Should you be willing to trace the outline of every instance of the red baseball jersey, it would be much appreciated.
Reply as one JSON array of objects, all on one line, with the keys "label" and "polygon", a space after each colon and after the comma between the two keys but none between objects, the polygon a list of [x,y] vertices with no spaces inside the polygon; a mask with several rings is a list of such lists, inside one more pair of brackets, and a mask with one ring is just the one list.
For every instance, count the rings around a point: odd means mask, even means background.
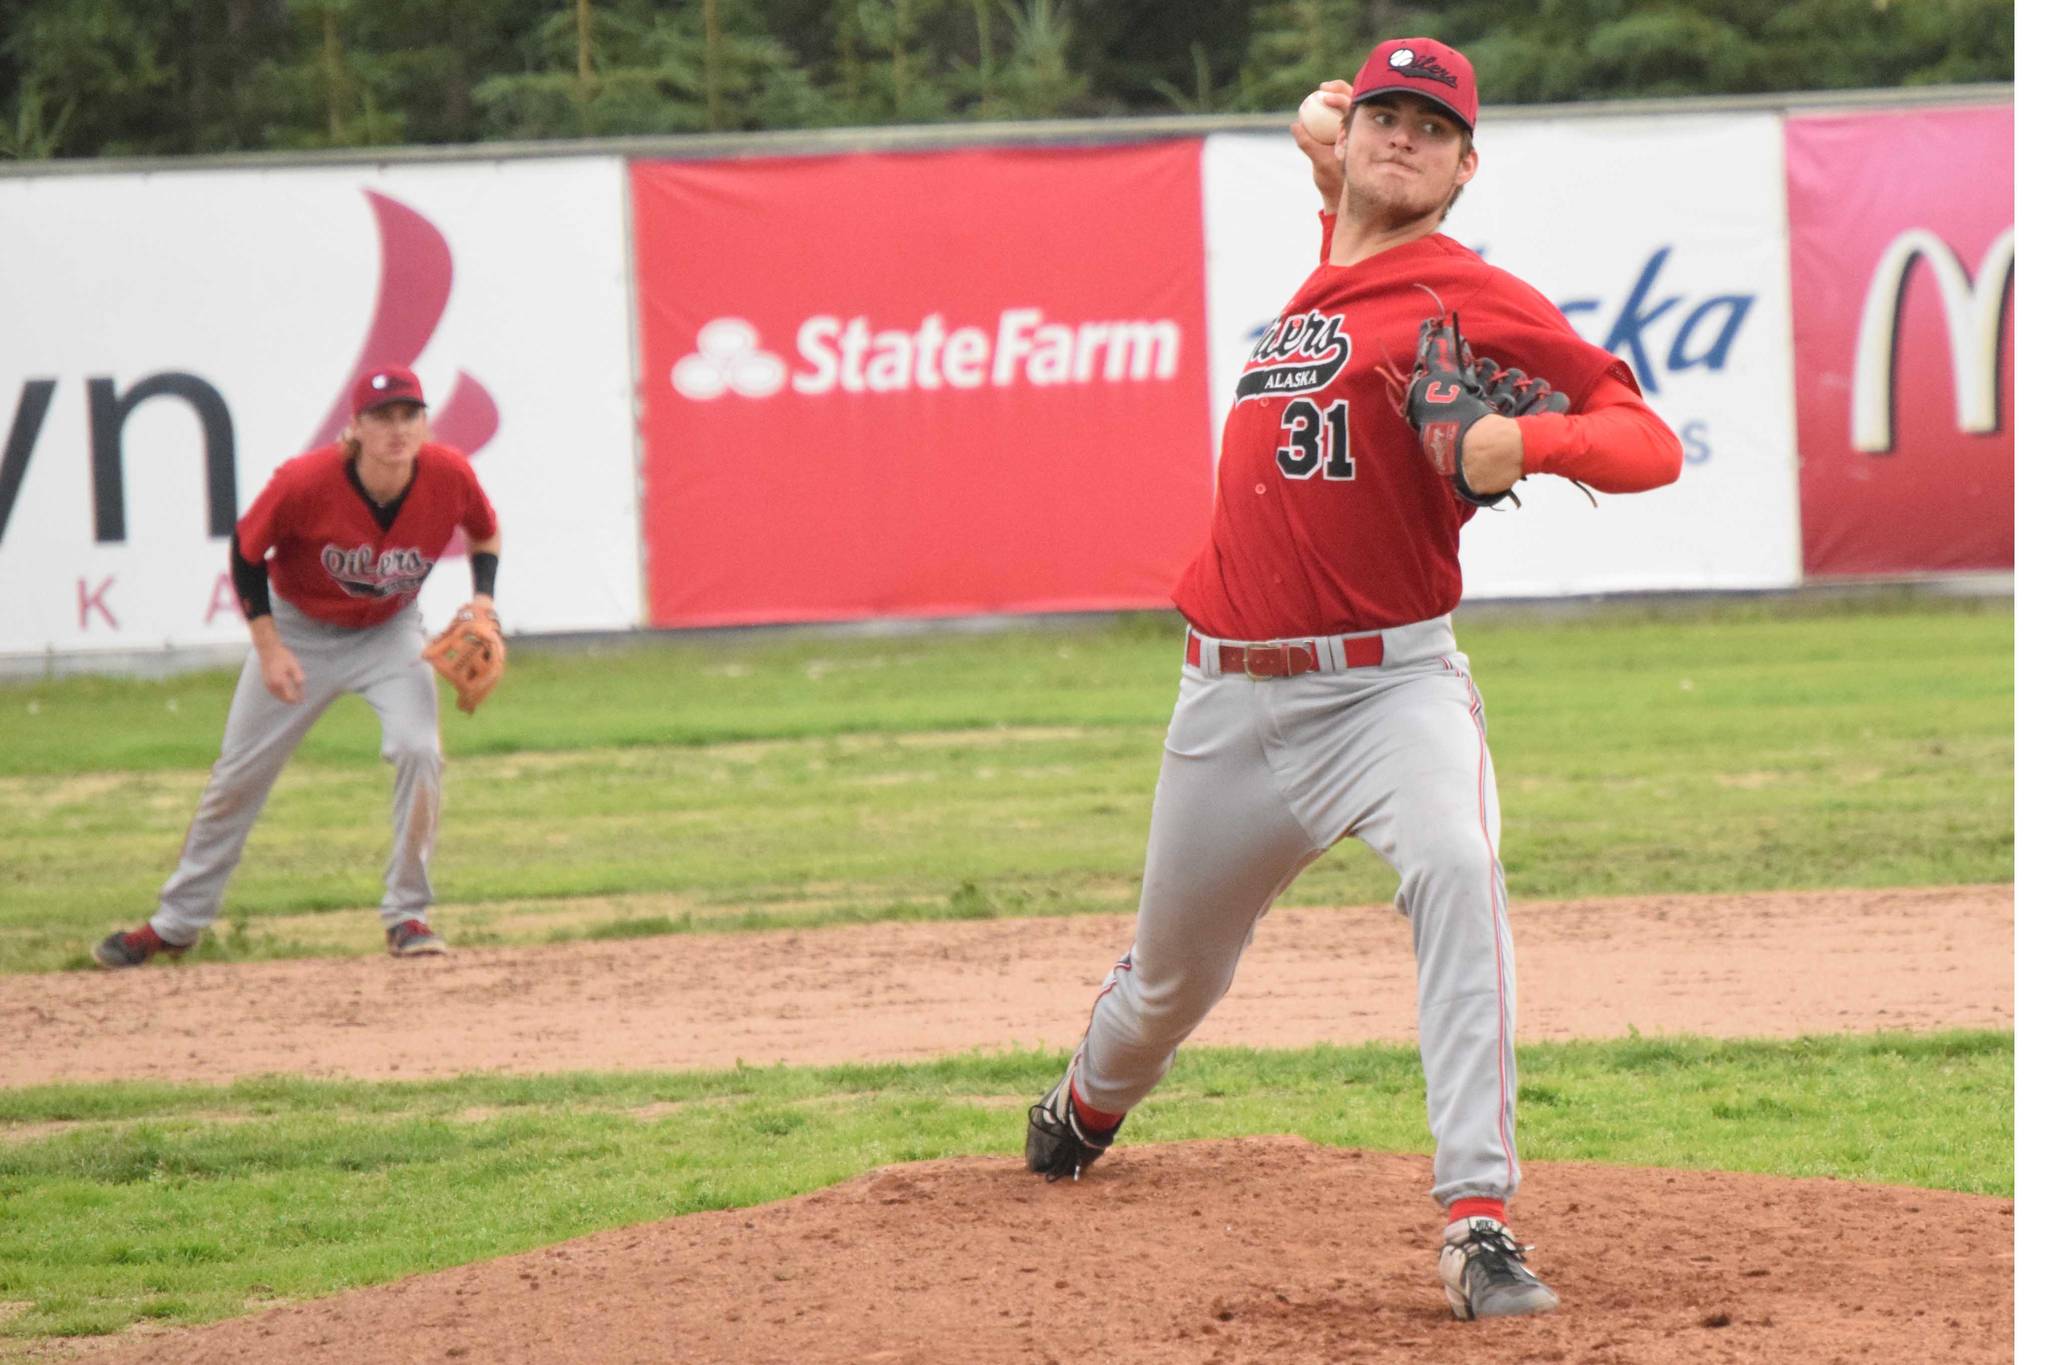
[{"label": "red baseball jersey", "polygon": [[1561,312],[1533,288],[1442,234],[1434,234],[1345,266],[1319,265],[1256,345],[1241,375],[1223,436],[1209,543],[1184,573],[1172,596],[1196,630],[1218,638],[1254,640],[1343,633],[1412,623],[1449,613],[1462,598],[1459,533],[1473,512],[1429,466],[1399,408],[1422,322],[1441,308],[1455,312],[1473,351],[1547,380],[1579,409],[1605,375],[1635,384],[1624,362],[1579,337]]},{"label": "red baseball jersey", "polygon": [[389,620],[412,601],[459,525],[474,544],[496,534],[497,517],[467,458],[450,447],[428,442],[421,449],[414,478],[390,530],[381,529],[366,498],[349,478],[346,452],[338,445],[314,450],[283,463],[236,525],[241,555],[254,564],[269,554],[268,571],[271,588],[307,615],[339,625],[362,629]]}]

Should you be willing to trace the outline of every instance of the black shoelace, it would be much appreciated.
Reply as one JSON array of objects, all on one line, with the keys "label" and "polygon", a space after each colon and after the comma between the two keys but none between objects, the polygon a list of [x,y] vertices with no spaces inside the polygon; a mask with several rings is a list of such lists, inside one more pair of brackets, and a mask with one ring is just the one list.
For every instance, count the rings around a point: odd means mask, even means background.
[{"label": "black shoelace", "polygon": [[1484,1273],[1494,1282],[1513,1282],[1528,1274],[1523,1264],[1526,1254],[1533,1249],[1533,1244],[1519,1244],[1504,1230],[1485,1230],[1471,1233],[1468,1240],[1468,1256],[1479,1263]]}]

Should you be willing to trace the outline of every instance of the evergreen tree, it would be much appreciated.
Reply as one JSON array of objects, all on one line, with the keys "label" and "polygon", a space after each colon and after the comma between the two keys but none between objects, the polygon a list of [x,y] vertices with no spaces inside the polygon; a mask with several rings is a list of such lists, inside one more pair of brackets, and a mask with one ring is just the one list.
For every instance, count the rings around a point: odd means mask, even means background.
[{"label": "evergreen tree", "polygon": [[995,71],[992,97],[986,104],[989,118],[1046,119],[1076,116],[1087,112],[1088,83],[1086,77],[1074,70],[1068,58],[1074,35],[1073,20],[1057,0],[1004,0],[1002,8],[1009,32],[1007,52]]},{"label": "evergreen tree", "polygon": [[528,36],[526,71],[488,76],[473,89],[482,136],[531,139],[715,131],[769,126],[778,110],[800,113],[823,102],[794,79],[794,59],[784,46],[755,30],[753,12],[740,0],[703,0],[683,6],[653,4],[648,0],[569,0],[539,19]]},{"label": "evergreen tree", "polygon": [[5,0],[0,5],[0,157],[136,155],[861,124],[1223,110],[1284,112],[1323,79],[1350,75],[1373,44],[1387,37],[1428,33],[1467,51],[1490,103],[2013,80],[2013,0],[1208,0],[710,0],[119,0]]},{"label": "evergreen tree", "polygon": [[1247,110],[1289,110],[1324,80],[1351,77],[1371,45],[1363,32],[1367,11],[1353,0],[1268,0],[1255,8],[1245,58],[1238,80],[1237,107]]}]

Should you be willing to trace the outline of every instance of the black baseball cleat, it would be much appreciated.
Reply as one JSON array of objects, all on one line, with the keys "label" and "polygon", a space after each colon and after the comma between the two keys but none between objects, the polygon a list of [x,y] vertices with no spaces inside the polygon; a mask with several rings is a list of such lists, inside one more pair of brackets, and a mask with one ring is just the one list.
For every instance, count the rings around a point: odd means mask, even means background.
[{"label": "black baseball cleat", "polygon": [[1556,1309],[1560,1298],[1527,1269],[1523,1259],[1532,1246],[1518,1243],[1505,1225],[1491,1218],[1473,1217],[1446,1226],[1438,1268],[1454,1315],[1458,1320],[1538,1314]]},{"label": "black baseball cleat", "polygon": [[1073,1077],[1079,1062],[1078,1051],[1056,1084],[1029,1110],[1025,1151],[1028,1168],[1051,1182],[1070,1178],[1076,1180],[1111,1145],[1122,1120],[1105,1132],[1091,1129],[1082,1124],[1073,1107]]},{"label": "black baseball cleat", "polygon": [[192,945],[171,943],[161,938],[148,922],[135,931],[115,932],[94,946],[92,956],[100,968],[119,969],[143,965],[152,957],[160,954],[174,958],[183,954]]}]

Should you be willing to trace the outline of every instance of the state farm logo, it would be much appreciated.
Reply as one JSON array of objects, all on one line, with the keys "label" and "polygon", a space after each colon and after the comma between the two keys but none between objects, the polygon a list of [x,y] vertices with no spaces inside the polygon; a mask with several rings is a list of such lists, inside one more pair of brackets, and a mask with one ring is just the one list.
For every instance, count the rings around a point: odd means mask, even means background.
[{"label": "state farm logo", "polygon": [[1899,314],[1911,267],[1924,260],[1933,274],[1944,316],[1954,392],[1956,429],[1967,434],[1989,434],[1999,430],[1999,388],[2005,316],[2014,267],[2015,231],[2009,226],[1986,250],[1973,279],[1953,249],[1934,232],[1917,228],[1901,232],[1880,257],[1866,294],[1857,337],[1851,404],[1851,444],[1860,453],[1885,453],[1893,450]]},{"label": "state farm logo", "polygon": [[680,359],[672,369],[671,382],[681,395],[704,402],[731,392],[755,399],[771,395],[783,389],[788,372],[782,359],[758,349],[760,335],[750,323],[738,318],[719,318],[708,323],[697,332],[697,351]]},{"label": "state farm logo", "polygon": [[671,370],[671,384],[682,397],[707,402],[729,395],[763,399],[789,388],[806,397],[834,393],[869,393],[1161,381],[1175,378],[1181,346],[1181,328],[1171,319],[1063,322],[1050,320],[1036,307],[1002,310],[992,328],[949,324],[940,313],[928,313],[915,328],[875,328],[867,317],[809,316],[795,331],[798,368],[760,346],[759,330],[745,319],[726,317],[709,321],[698,331],[696,351],[679,359]]}]

